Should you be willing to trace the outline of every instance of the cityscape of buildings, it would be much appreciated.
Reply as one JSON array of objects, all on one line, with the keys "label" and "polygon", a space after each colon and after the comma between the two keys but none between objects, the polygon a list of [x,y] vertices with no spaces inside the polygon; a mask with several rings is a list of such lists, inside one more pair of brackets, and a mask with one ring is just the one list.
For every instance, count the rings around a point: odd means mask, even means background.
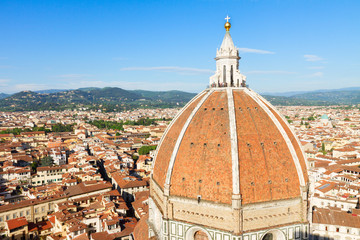
[{"label": "cityscape of buildings", "polygon": [[[0,117],[1,131],[39,127],[51,130],[55,124],[74,125],[73,132],[22,132],[18,134],[1,134],[0,156],[1,166],[1,195],[0,218],[1,236],[18,239],[26,235],[28,239],[40,236],[50,239],[105,239],[132,239],[136,233],[136,226],[141,224],[141,219],[148,217],[149,177],[155,150],[143,155],[138,154],[142,146],[156,146],[170,121],[157,120],[156,125],[144,126],[125,125],[123,132],[110,129],[100,129],[86,122],[93,120],[116,121],[125,120],[135,120],[148,117],[154,119],[173,118],[180,109],[145,109],[120,113],[104,113],[79,110],[58,112],[1,112]],[[287,119],[299,138],[306,154],[309,168],[312,221],[310,231],[313,235],[337,239],[356,239],[360,232],[360,213],[358,209],[360,190],[359,171],[360,159],[360,118],[359,109],[355,108],[348,109],[341,106],[322,107],[291,106],[277,108]],[[40,163],[48,155],[54,162],[53,166],[48,166],[33,168],[33,163]]]},{"label": "cityscape of buildings", "polygon": [[208,87],[199,93],[182,108],[151,108],[109,112],[105,108],[101,109],[73,106],[71,110],[13,111],[0,111],[0,239],[29,240],[35,239],[50,240],[333,240],[360,240],[360,105],[304,106],[274,106],[259,94],[249,88],[246,77],[239,69],[239,49],[235,46],[230,33],[231,24],[227,15],[225,25],[225,35],[220,47],[216,52],[216,69],[210,78]]}]

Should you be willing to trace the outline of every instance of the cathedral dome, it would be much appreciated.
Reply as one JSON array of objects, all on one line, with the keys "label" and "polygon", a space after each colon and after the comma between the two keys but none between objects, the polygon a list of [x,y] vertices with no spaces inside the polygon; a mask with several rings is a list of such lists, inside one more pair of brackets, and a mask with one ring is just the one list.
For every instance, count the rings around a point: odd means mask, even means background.
[{"label": "cathedral dome", "polygon": [[[273,239],[288,239],[286,231],[287,227],[301,231],[301,238],[306,238],[304,232],[307,232],[307,199],[308,179],[306,162],[300,143],[284,118],[268,101],[247,87],[245,82],[246,78],[238,69],[238,58],[218,50],[217,55],[217,71],[210,79],[210,87],[197,95],[181,110],[168,127],[160,141],[154,161],[150,187],[149,212],[150,235],[156,234],[161,239],[169,239],[173,236],[181,236],[185,239],[201,239],[212,239],[216,231],[220,231],[219,236],[234,236],[247,235],[250,240],[260,240],[267,234],[272,234]],[[225,41],[237,57],[238,51],[233,44],[229,31],[227,31],[222,46]],[[252,237],[255,232],[258,237]]]},{"label": "cathedral dome", "polygon": [[223,204],[231,204],[233,194],[240,194],[242,205],[301,197],[301,187],[307,184],[307,175],[304,157],[297,139],[285,121],[270,103],[248,88],[213,88],[204,91],[190,101],[173,121],[166,132],[158,148],[153,171],[153,179],[163,192],[168,184],[169,196],[175,196]]}]

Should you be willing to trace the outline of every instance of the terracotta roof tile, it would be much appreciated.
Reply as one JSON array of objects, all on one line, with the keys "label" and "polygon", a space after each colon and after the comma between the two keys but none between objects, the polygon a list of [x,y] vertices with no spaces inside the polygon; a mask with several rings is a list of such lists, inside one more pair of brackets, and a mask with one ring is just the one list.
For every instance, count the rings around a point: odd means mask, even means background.
[{"label": "terracotta roof tile", "polygon": [[8,229],[10,230],[18,228],[23,226],[27,226],[28,224],[28,223],[25,217],[19,217],[21,218],[17,218],[6,221]]},{"label": "terracotta roof tile", "polygon": [[[189,104],[189,105],[180,116],[176,119],[174,124],[170,128],[167,133],[163,137],[163,141],[160,147],[158,147],[157,158],[162,160],[154,165],[153,174],[153,178],[158,184],[162,186],[165,184],[166,172],[167,171],[163,171],[168,168],[169,163],[171,155],[178,137],[181,131],[184,124],[189,116],[200,100],[200,98]],[[161,146],[161,151],[159,150]]]}]

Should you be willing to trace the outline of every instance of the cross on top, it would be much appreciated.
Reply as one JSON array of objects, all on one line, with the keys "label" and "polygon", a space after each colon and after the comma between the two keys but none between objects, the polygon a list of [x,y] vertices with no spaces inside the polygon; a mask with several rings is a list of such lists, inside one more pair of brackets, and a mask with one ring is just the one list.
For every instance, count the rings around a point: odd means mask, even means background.
[{"label": "cross on top", "polygon": [[227,14],[227,17],[224,19],[227,20],[228,23],[230,18]]}]

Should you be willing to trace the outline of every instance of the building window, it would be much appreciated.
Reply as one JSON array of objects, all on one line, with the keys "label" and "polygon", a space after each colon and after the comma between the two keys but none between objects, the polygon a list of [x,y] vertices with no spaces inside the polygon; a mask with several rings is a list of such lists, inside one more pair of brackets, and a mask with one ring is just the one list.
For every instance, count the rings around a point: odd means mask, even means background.
[{"label": "building window", "polygon": [[272,233],[268,233],[264,235],[266,236],[263,237],[263,240],[273,240],[273,234]]},{"label": "building window", "polygon": [[20,217],[24,216],[23,215],[23,211],[20,212]]},{"label": "building window", "polygon": [[336,232],[339,232],[339,228],[336,228]]},{"label": "building window", "polygon": [[26,215],[30,215],[30,211],[28,209],[26,212]]},{"label": "building window", "polygon": [[10,219],[10,215],[6,215],[6,220],[9,220]]},{"label": "building window", "polygon": [[45,207],[43,206],[41,209],[42,213],[43,212],[45,211]]},{"label": "building window", "polygon": [[14,219],[18,216],[17,215],[15,212],[13,215],[13,219]]},{"label": "building window", "polygon": [[3,217],[0,217],[0,222],[3,222]]},{"label": "building window", "polygon": [[328,231],[328,227],[326,225],[325,227],[325,231]]},{"label": "building window", "polygon": [[35,213],[38,213],[38,208],[35,208]]}]

